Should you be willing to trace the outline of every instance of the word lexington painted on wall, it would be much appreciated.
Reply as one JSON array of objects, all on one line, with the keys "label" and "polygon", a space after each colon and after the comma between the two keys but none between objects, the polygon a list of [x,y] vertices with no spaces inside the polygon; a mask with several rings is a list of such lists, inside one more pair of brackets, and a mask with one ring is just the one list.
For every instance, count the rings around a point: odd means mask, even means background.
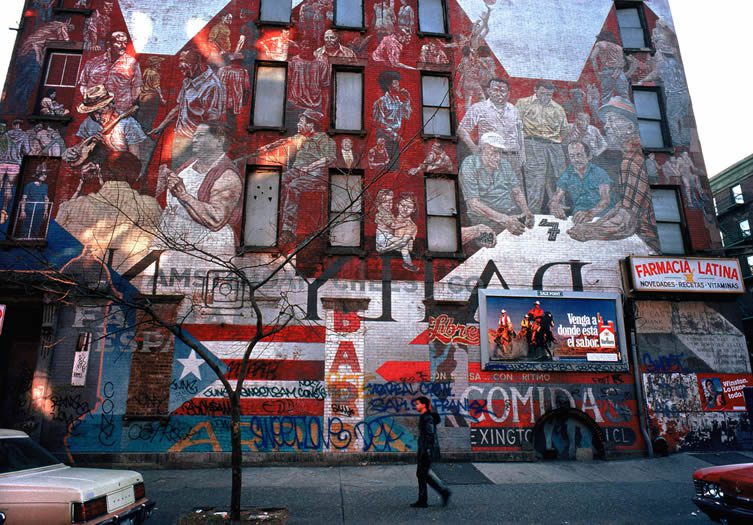
[{"label": "word lexington painted on wall", "polygon": [[629,258],[633,287],[637,291],[661,291],[684,292],[744,293],[743,277],[739,263],[736,259],[719,259],[668,257],[650,257],[634,256]]}]

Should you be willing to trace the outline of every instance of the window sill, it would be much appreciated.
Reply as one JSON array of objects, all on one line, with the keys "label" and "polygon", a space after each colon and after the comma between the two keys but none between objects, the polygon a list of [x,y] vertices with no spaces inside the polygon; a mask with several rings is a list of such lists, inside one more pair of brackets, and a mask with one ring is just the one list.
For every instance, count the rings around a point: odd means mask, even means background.
[{"label": "window sill", "polygon": [[0,241],[0,248],[5,249],[9,249],[21,247],[40,248],[46,248],[48,243],[46,239],[43,240],[39,239],[5,239]]},{"label": "window sill", "polygon": [[79,8],[57,7],[53,7],[53,14],[77,14],[85,16],[90,16],[94,11],[94,9],[88,8]]},{"label": "window sill", "polygon": [[268,253],[277,255],[281,253],[279,246],[241,246],[236,250],[236,254],[243,255],[249,253]]},{"label": "window sill", "polygon": [[292,25],[291,21],[272,21],[258,20],[255,22],[258,27],[273,27],[290,28]]},{"label": "window sill", "polygon": [[642,147],[643,152],[647,156],[648,153],[659,153],[674,154],[675,152],[674,148],[672,147],[664,146],[666,147],[652,148],[646,147]]},{"label": "window sill", "polygon": [[422,132],[421,134],[422,140],[426,141],[435,140],[444,140],[456,143],[458,142],[458,135],[447,135],[427,134]]},{"label": "window sill", "polygon": [[348,26],[340,25],[333,23],[330,28],[340,31],[357,31],[361,33],[366,33],[367,29],[365,26]]},{"label": "window sill", "polygon": [[328,246],[325,250],[325,254],[333,256],[335,255],[344,256],[351,256],[366,257],[366,251],[360,247],[346,247]]},{"label": "window sill", "polygon": [[439,33],[425,32],[417,31],[416,35],[420,38],[439,38],[444,39],[448,41],[452,41],[452,35],[448,33]]},{"label": "window sill", "polygon": [[28,117],[28,121],[45,122],[56,122],[66,124],[72,121],[72,116],[61,116],[43,115],[33,114]]},{"label": "window sill", "polygon": [[283,134],[287,133],[287,127],[277,127],[255,126],[251,125],[247,127],[247,131],[251,133],[269,131],[274,132],[278,132],[279,134]]},{"label": "window sill", "polygon": [[425,259],[443,259],[466,260],[466,255],[462,252],[437,252],[427,251],[423,254]]},{"label": "window sill", "polygon": [[329,128],[327,131],[328,135],[353,135],[362,137],[366,137],[366,130],[363,129],[359,130],[348,130]]},{"label": "window sill", "polygon": [[639,48],[623,48],[623,52],[627,54],[640,53],[648,53],[653,54],[656,52],[655,48],[651,47],[643,47]]}]

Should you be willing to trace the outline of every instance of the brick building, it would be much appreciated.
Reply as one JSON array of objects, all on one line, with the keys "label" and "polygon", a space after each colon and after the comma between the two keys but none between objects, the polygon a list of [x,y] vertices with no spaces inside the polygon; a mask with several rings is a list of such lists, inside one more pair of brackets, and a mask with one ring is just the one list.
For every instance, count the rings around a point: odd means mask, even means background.
[{"label": "brick building", "polygon": [[192,453],[225,453],[230,447],[226,388],[212,367],[235,385],[246,343],[261,329],[280,329],[254,348],[241,396],[244,451],[265,457],[297,453],[330,461],[415,451],[415,397],[429,394],[441,416],[442,452],[463,457],[582,457],[643,453],[655,442],[676,450],[736,448],[751,443],[741,388],[753,381],[736,302],[743,281],[736,261],[719,258],[721,244],[667,0],[620,2],[601,0],[510,2],[503,0],[204,0],[191,7],[147,0],[63,0],[48,10],[29,0],[2,102],[2,300],[7,312],[2,337],[2,424],[26,429],[55,452],[73,457],[150,453],[190,462]]}]

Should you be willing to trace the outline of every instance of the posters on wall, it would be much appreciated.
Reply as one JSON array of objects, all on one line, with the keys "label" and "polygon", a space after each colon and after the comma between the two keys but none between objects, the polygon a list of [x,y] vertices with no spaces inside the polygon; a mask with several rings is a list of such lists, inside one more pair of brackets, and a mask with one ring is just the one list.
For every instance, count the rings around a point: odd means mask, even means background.
[{"label": "posters on wall", "polygon": [[698,387],[701,397],[701,406],[704,411],[745,411],[746,407],[745,401],[743,393],[744,388],[753,386],[753,377],[747,374],[697,374],[698,383]]}]

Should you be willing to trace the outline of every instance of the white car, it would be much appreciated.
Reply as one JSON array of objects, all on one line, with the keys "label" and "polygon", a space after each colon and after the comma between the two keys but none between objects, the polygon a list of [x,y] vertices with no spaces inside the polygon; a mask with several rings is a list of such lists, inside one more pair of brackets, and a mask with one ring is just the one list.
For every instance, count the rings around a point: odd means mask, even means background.
[{"label": "white car", "polygon": [[140,525],[151,515],[156,503],[146,498],[145,487],[142,476],[134,471],[81,468],[73,468],[61,463],[46,450],[20,431],[0,429],[0,525],[63,525],[78,524],[95,525]]}]

